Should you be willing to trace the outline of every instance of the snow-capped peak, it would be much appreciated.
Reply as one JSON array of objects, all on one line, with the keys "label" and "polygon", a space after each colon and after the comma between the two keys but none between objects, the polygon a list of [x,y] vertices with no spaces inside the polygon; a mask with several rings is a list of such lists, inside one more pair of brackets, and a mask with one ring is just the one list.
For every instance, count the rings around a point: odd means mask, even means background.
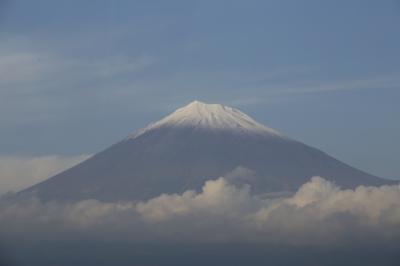
[{"label": "snow-capped peak", "polygon": [[148,131],[159,128],[166,127],[181,127],[200,128],[212,130],[224,130],[252,134],[276,136],[281,136],[280,133],[257,122],[247,115],[237,109],[219,104],[208,104],[198,101],[194,101],[183,107],[178,109],[169,115],[157,122],[153,123],[130,136],[129,139],[134,138]]}]

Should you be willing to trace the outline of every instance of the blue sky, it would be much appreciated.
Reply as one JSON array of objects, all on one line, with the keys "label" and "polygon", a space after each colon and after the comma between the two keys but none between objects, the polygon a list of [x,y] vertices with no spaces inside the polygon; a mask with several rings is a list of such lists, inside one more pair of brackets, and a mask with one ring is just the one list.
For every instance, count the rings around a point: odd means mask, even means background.
[{"label": "blue sky", "polygon": [[400,109],[400,1],[382,1],[200,1],[15,1],[2,1],[0,8],[0,154],[5,155],[70,155],[89,154],[101,150],[150,122],[195,99],[235,106],[261,122],[307,144],[317,147],[351,165],[383,177],[400,178],[400,125],[399,121]]}]

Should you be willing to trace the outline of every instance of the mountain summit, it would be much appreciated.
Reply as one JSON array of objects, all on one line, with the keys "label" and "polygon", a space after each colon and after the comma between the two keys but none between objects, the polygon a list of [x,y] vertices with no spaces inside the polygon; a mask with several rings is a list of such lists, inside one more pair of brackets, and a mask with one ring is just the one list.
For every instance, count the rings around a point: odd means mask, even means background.
[{"label": "mountain summit", "polygon": [[230,131],[234,133],[254,134],[276,136],[281,136],[278,132],[257,122],[247,115],[237,109],[219,104],[208,104],[198,101],[194,101],[183,107],[178,109],[171,114],[157,122],[152,124],[132,135],[131,138],[134,138],[146,132],[164,127],[183,128],[192,128],[217,131]]},{"label": "mountain summit", "polygon": [[44,200],[77,200],[93,198],[104,201],[145,200],[166,193],[180,193],[189,189],[199,190],[206,180],[213,179],[224,176],[233,182],[244,182],[251,185],[253,193],[259,193],[294,190],[306,182],[313,176],[321,176],[345,188],[353,188],[359,185],[381,185],[391,182],[361,171],[343,163],[316,149],[282,135],[276,131],[257,122],[239,110],[218,104],[207,104],[195,101],[179,109],[157,122],[151,124],[85,161],[45,181],[20,192],[19,195],[26,197],[34,196]]}]

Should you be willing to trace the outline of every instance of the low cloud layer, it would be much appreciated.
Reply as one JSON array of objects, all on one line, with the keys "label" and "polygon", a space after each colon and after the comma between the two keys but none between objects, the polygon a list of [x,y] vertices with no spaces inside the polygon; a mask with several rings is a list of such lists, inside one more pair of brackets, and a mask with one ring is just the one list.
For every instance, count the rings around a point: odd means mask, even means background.
[{"label": "low cloud layer", "polygon": [[9,192],[15,192],[28,187],[44,180],[88,158],[90,155],[66,156],[51,155],[49,156],[30,157],[8,156],[0,156],[0,195]]},{"label": "low cloud layer", "polygon": [[112,239],[123,239],[137,241],[149,241],[208,242],[218,243],[237,242],[274,243],[296,245],[338,245],[356,243],[376,245],[380,243],[400,243],[400,186],[365,187],[360,186],[353,190],[343,190],[332,183],[320,177],[314,177],[291,196],[251,195],[249,185],[233,185],[225,177],[207,181],[200,192],[188,190],[182,194],[164,194],[144,202],[105,203],[94,200],[87,200],[74,203],[41,202],[35,199],[22,202],[3,202],[0,207],[0,229],[3,236],[51,236],[81,234]]}]

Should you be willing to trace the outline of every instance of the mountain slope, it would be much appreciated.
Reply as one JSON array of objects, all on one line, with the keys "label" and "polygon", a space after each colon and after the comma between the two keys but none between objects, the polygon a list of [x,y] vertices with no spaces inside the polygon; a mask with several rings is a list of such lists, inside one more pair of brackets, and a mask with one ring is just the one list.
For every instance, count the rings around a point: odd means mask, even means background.
[{"label": "mountain slope", "polygon": [[[237,109],[215,104],[206,104],[195,101],[157,122],[150,125],[76,166],[20,193],[25,196],[36,196],[45,200],[77,200],[91,198],[107,201],[132,200],[144,200],[165,193],[178,193],[188,189],[199,189],[206,180],[226,175],[233,171],[237,180],[244,180],[252,185],[255,194],[270,191],[294,190],[307,181],[312,176],[319,175],[343,187],[352,188],[358,185],[381,185],[389,182],[351,167],[316,149],[286,137],[274,130],[260,124]],[[248,169],[244,174],[234,169]]]}]

